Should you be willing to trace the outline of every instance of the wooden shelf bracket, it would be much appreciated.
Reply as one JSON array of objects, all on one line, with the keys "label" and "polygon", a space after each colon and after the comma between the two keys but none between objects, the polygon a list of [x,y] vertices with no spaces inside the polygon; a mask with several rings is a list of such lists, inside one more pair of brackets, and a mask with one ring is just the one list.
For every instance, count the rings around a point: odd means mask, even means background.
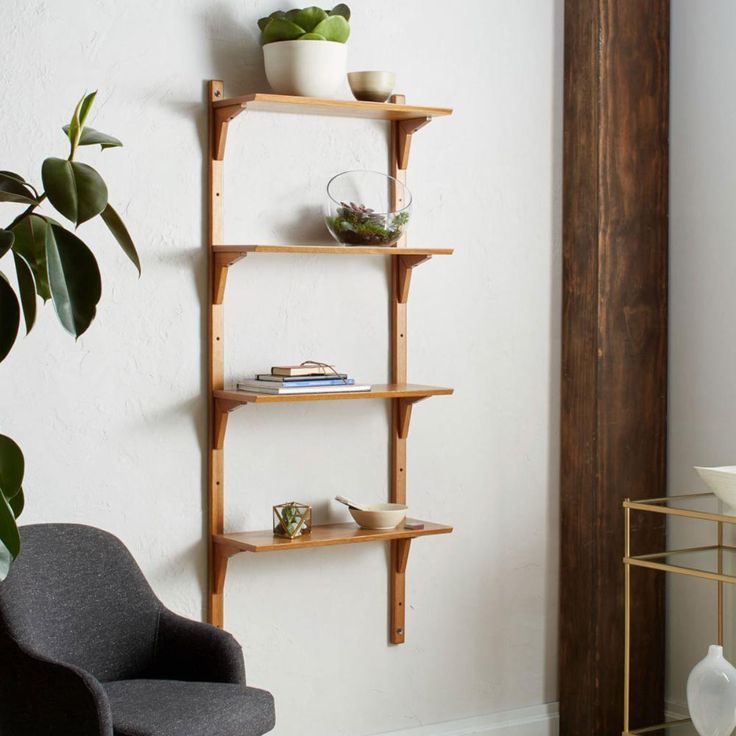
[{"label": "wooden shelf bracket", "polygon": [[397,425],[396,429],[399,439],[406,440],[408,436],[413,405],[427,397],[412,397],[408,398],[402,398],[397,400],[397,413],[396,411]]},{"label": "wooden shelf bracket", "polygon": [[213,449],[218,450],[223,449],[229,413],[239,407],[244,405],[242,403],[220,399],[215,399],[214,404],[214,415],[213,420],[214,422]]},{"label": "wooden shelf bracket", "polygon": [[399,303],[406,304],[408,300],[412,270],[418,265],[431,259],[431,256],[421,255],[416,255],[408,256],[398,256],[398,276],[397,287],[398,291],[397,296]]},{"label": "wooden shelf bracket", "polygon": [[391,542],[390,587],[390,618],[389,639],[392,644],[402,644],[405,640],[405,578],[410,548],[411,539],[399,539]]},{"label": "wooden shelf bracket", "polygon": [[413,133],[426,125],[431,121],[432,117],[424,117],[415,119],[399,121],[397,124],[397,160],[398,168],[405,170],[408,168],[410,150],[412,137]]},{"label": "wooden shelf bracket", "polygon": [[229,122],[243,111],[243,106],[240,104],[226,106],[213,108],[213,122],[214,126],[213,137],[213,149],[212,156],[215,161],[223,161],[226,145]]},{"label": "wooden shelf bracket", "polygon": [[227,277],[229,267],[241,259],[246,257],[247,253],[217,253],[213,255],[213,303],[220,306],[223,302]]}]

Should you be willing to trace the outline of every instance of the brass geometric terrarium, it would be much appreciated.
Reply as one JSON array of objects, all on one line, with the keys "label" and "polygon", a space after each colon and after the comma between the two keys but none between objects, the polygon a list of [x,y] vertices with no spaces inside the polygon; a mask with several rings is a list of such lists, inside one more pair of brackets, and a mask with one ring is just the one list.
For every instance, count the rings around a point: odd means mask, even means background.
[{"label": "brass geometric terrarium", "polygon": [[293,501],[282,504],[273,507],[273,531],[274,535],[292,539],[298,537],[311,531],[312,521],[312,511],[311,506]]}]

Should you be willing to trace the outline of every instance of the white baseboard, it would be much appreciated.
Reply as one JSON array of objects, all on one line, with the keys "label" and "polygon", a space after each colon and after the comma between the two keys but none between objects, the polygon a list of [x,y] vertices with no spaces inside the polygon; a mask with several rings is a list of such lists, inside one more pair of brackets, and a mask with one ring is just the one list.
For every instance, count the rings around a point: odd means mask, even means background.
[{"label": "white baseboard", "polygon": [[556,702],[531,707],[491,714],[483,716],[389,732],[383,736],[558,736],[558,706]]}]

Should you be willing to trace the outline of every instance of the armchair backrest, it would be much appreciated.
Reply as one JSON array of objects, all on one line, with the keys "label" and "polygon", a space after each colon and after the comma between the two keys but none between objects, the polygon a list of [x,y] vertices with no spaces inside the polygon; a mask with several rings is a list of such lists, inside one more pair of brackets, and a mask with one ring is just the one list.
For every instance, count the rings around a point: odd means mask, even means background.
[{"label": "armchair backrest", "polygon": [[142,675],[151,666],[161,605],[132,556],[122,542],[109,533],[92,527],[74,524],[41,524],[21,527],[22,549],[6,580],[0,584],[0,635],[9,635],[36,654],[83,668],[101,681],[131,678]]}]

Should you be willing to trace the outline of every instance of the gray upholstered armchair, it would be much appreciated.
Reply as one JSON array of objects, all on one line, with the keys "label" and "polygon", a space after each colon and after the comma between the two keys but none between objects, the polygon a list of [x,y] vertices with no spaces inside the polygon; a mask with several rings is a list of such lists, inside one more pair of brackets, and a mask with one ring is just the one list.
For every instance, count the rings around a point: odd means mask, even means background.
[{"label": "gray upholstered armchair", "polygon": [[274,727],[274,701],[268,692],[246,686],[242,650],[232,636],[212,626],[191,621],[168,611],[154,594],[132,556],[118,538],[92,527],[69,524],[31,525],[21,528],[22,552],[4,583],[0,583],[0,735],[5,736],[262,736]]}]

